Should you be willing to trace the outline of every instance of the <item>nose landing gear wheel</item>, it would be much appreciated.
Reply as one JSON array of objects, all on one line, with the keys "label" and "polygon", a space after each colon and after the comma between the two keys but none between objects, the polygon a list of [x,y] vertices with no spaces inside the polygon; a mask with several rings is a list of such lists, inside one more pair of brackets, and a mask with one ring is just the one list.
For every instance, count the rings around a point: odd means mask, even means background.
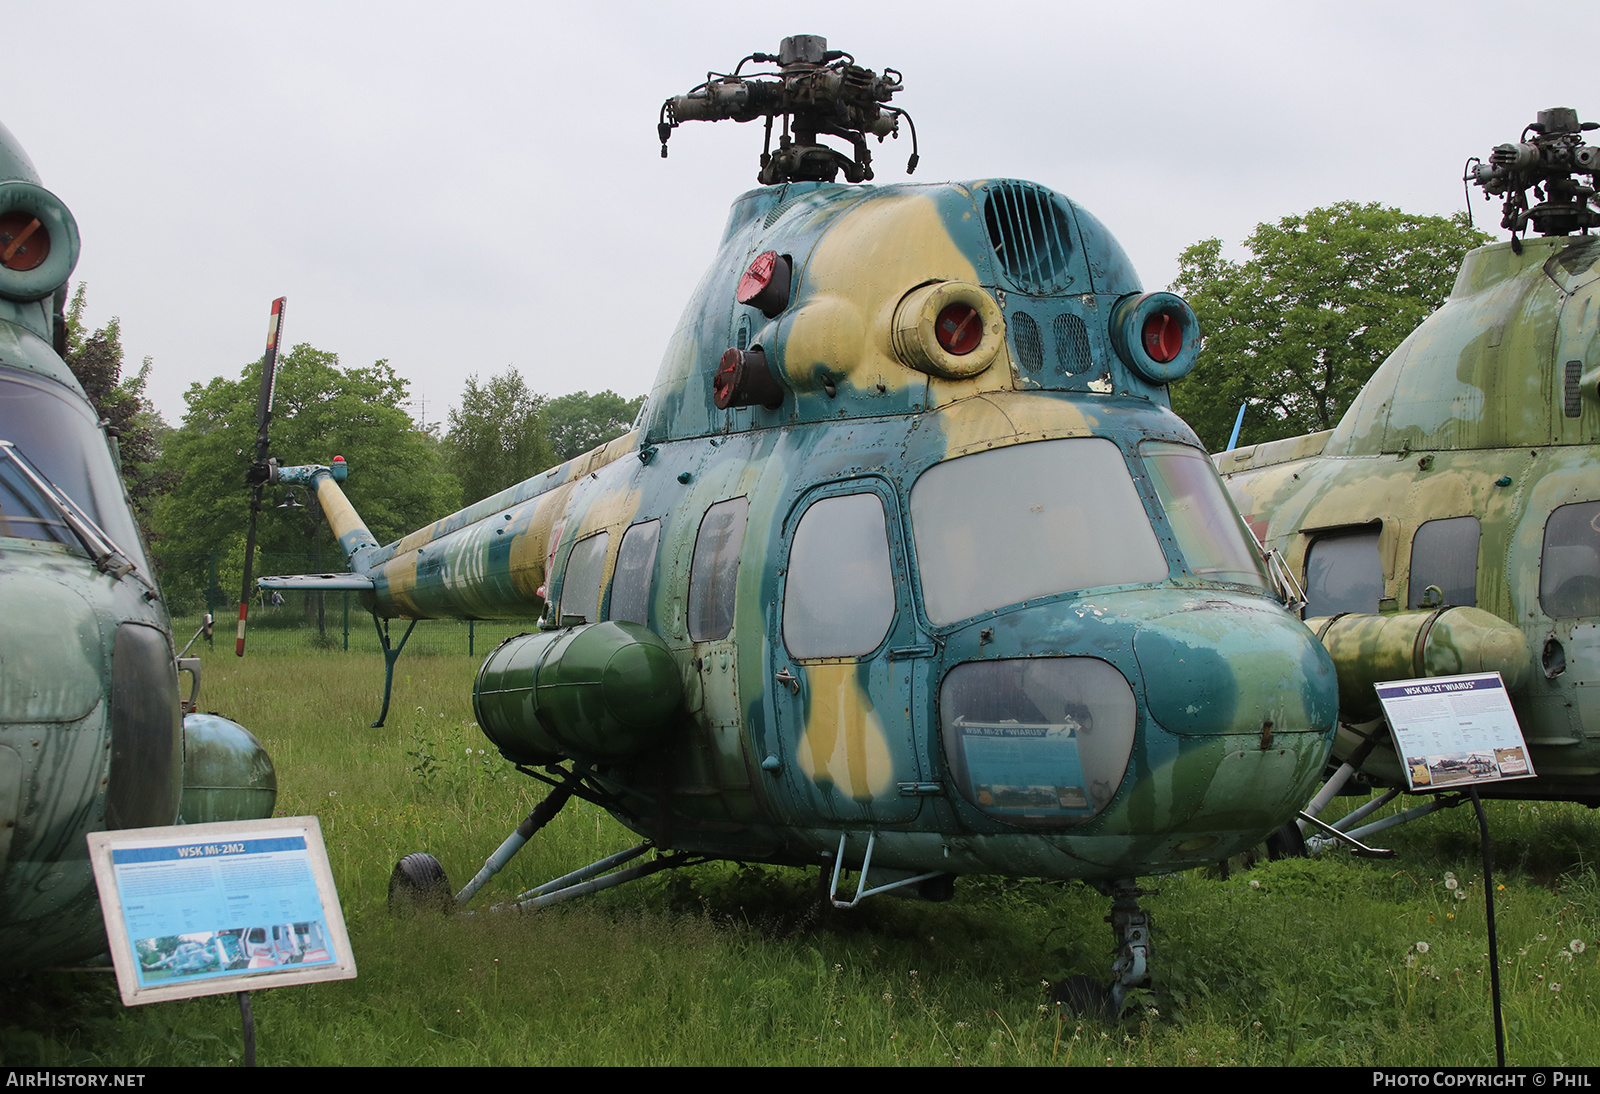
[{"label": "nose landing gear wheel", "polygon": [[1104,984],[1094,977],[1085,975],[1074,975],[1057,982],[1052,989],[1052,1001],[1060,1005],[1074,1017],[1091,1019],[1106,1023],[1112,1023],[1118,1016],[1112,1007],[1111,994]]}]

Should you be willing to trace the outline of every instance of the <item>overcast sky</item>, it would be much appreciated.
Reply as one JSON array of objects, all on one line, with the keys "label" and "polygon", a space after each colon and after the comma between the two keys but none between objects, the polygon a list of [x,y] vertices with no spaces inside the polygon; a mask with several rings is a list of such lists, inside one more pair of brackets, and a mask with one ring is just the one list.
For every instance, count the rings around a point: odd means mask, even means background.
[{"label": "overcast sky", "polygon": [[[1169,283],[1183,247],[1213,235],[1235,246],[1255,224],[1347,198],[1440,215],[1462,209],[1462,162],[1516,136],[1539,108],[1563,104],[1600,119],[1592,62],[1565,57],[1561,40],[1585,38],[1582,20],[1560,31],[1561,7],[1540,18],[1500,3],[913,3],[695,4],[62,2],[7,5],[8,60],[0,69],[0,117],[79,221],[91,325],[119,315],[130,368],[153,357],[152,398],[169,423],[181,421],[188,385],[239,371],[261,355],[271,299],[288,296],[286,339],[338,353],[346,366],[386,358],[411,382],[416,410],[440,422],[468,376],[518,367],[536,392],[646,391],[682,307],[712,255],[731,199],[754,184],[759,127],[686,123],[662,162],[654,128],[661,101],[793,33],[818,33],[871,69],[899,68],[922,148],[916,181],[1014,176],[1060,188],[1094,212],[1123,240],[1148,289]],[[874,147],[880,184],[902,181],[909,140]],[[1478,225],[1499,234],[1497,208],[1473,199]]]}]

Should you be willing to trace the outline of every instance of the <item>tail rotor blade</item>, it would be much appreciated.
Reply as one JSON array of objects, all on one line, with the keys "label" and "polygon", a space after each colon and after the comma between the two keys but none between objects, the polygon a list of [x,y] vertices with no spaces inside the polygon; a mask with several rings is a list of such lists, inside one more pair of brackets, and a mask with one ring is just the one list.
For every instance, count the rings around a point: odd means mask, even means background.
[{"label": "tail rotor blade", "polygon": [[254,460],[247,474],[247,483],[252,487],[236,643],[236,657],[244,656],[247,610],[252,594],[253,560],[256,538],[256,527],[264,485],[271,479],[273,469],[269,454],[269,427],[272,403],[275,391],[275,376],[286,298],[281,297],[273,301],[257,407],[258,429]]}]

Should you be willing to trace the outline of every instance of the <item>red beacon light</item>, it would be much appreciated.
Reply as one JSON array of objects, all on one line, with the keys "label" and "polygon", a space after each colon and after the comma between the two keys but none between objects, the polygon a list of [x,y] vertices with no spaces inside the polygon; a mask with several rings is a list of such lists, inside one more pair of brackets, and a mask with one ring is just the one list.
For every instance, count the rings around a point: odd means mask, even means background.
[{"label": "red beacon light", "polygon": [[791,282],[791,263],[789,258],[767,250],[756,257],[741,278],[736,291],[738,303],[758,308],[766,318],[774,318],[786,308],[789,301]]},{"label": "red beacon light", "polygon": [[935,338],[942,349],[955,356],[964,356],[976,349],[982,340],[983,324],[977,309],[965,302],[955,302],[941,310],[935,322]]},{"label": "red beacon light", "polygon": [[1142,340],[1145,351],[1154,361],[1165,364],[1174,360],[1182,350],[1182,325],[1170,312],[1162,311],[1150,316],[1143,325]]},{"label": "red beacon light", "polygon": [[337,482],[341,482],[346,480],[348,472],[347,463],[342,455],[337,455],[333,458],[330,469],[333,479]]}]

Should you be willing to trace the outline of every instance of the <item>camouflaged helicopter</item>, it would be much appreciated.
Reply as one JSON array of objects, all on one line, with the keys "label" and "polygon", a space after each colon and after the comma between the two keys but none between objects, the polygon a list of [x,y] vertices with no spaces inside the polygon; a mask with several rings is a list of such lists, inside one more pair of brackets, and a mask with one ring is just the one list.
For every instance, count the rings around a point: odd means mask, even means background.
[{"label": "camouflaged helicopter", "polygon": [[[1100,221],[1061,193],[1021,180],[873,186],[868,138],[898,133],[900,73],[865,70],[817,36],[796,36],[663,105],[660,140],[685,120],[766,120],[758,188],[735,199],[716,258],[688,304],[633,432],[387,545],[377,545],[339,490],[345,464],[269,468],[271,481],[314,487],[352,572],[260,580],[267,589],[359,589],[393,662],[387,619],[543,616],[539,631],[507,640],[484,661],[473,692],[478,723],[504,756],[555,789],[455,898],[464,904],[571,795],[600,804],[644,839],[638,846],[518,896],[526,910],[712,857],[819,868],[835,905],[898,888],[948,897],[956,874],[985,873],[1086,880],[1111,897],[1119,956],[1111,1003],[1145,978],[1150,935],[1135,878],[1221,860],[1286,823],[1317,781],[1335,722],[1335,680],[1328,656],[1293,614],[1190,429],[1170,411],[1165,384],[1193,366],[1198,333],[1193,311],[1174,294],[1143,292],[1126,254]],[[438,861],[416,853],[396,866],[392,898],[448,885]],[[825,134],[849,141],[850,155],[820,142]]]},{"label": "camouflaged helicopter", "polygon": [[64,360],[66,283],[80,253],[78,229],[69,209],[49,191],[12,135],[0,125],[0,618],[0,859],[0,975],[104,954],[106,941],[85,835],[95,831],[270,816],[277,792],[271,761],[247,730],[220,716],[191,713],[199,685],[198,660],[182,663],[194,676],[188,702],[181,700],[170,618],[155,582],[119,473],[117,446]]},{"label": "camouflaged helicopter", "polygon": [[1496,146],[1487,163],[1469,159],[1465,180],[1504,200],[1502,224],[1512,239],[1468,252],[1447,302],[1415,330],[1377,370],[1334,430],[1227,451],[1215,457],[1231,494],[1261,540],[1304,576],[1307,620],[1331,652],[1338,671],[1341,727],[1333,751],[1344,764],[1310,810],[1314,812],[1353,774],[1388,790],[1338,826],[1356,839],[1461,799],[1449,796],[1359,829],[1353,825],[1405,788],[1404,770],[1380,718],[1373,686],[1377,681],[1499,670],[1509,690],[1538,776],[1479,787],[1480,795],[1600,804],[1600,393],[1600,239],[1587,233],[1599,225],[1600,148],[1584,144],[1582,134],[1598,127],[1566,107],[1540,111],[1517,143]]}]

